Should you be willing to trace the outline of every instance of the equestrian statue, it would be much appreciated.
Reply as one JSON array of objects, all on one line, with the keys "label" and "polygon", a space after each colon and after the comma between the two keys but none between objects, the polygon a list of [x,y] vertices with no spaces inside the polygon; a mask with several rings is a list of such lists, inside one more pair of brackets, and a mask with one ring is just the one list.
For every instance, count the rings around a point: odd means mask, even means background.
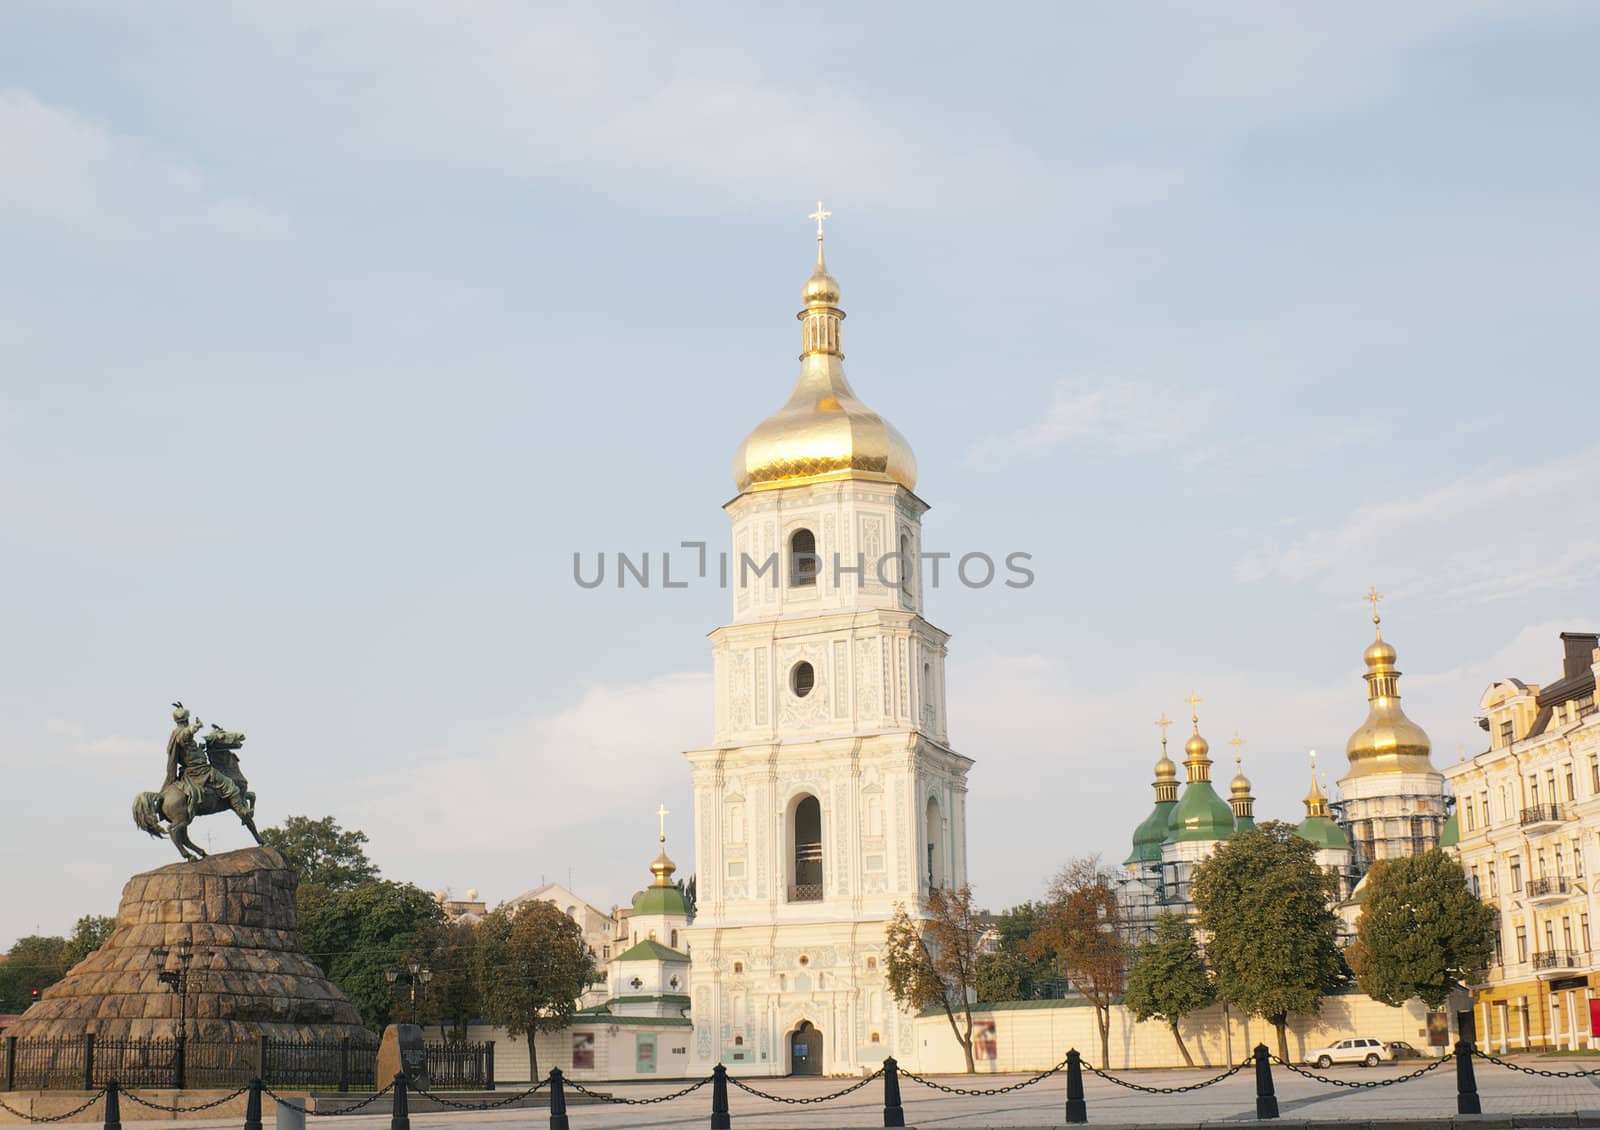
[{"label": "equestrian statue", "polygon": [[189,837],[188,828],[196,817],[218,813],[230,807],[258,844],[263,843],[254,823],[255,794],[250,791],[236,752],[245,741],[245,733],[225,730],[214,723],[209,734],[198,736],[203,722],[179,702],[173,704],[174,729],[168,740],[166,778],[160,792],[139,792],[133,803],[133,818],[138,827],[155,837],[168,836],[186,861],[207,856]]}]

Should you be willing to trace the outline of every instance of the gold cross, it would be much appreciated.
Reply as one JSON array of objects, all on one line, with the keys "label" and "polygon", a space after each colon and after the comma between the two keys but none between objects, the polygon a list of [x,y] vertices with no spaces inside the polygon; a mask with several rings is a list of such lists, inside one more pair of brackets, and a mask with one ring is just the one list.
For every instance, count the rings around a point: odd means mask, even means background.
[{"label": "gold cross", "polygon": [[1229,744],[1233,746],[1235,750],[1235,755],[1236,765],[1242,764],[1241,747],[1248,743],[1240,737],[1236,730]]},{"label": "gold cross", "polygon": [[1371,586],[1368,593],[1363,598],[1371,603],[1373,612],[1373,621],[1375,625],[1379,624],[1380,620],[1378,609],[1378,605],[1381,600],[1385,598],[1384,595],[1378,592],[1375,586]]},{"label": "gold cross", "polygon": [[1165,751],[1167,740],[1167,728],[1173,724],[1172,720],[1168,719],[1163,711],[1160,717],[1155,723],[1161,730],[1161,738],[1163,750]]},{"label": "gold cross", "polygon": [[823,221],[831,216],[833,212],[824,210],[822,203],[819,199],[816,211],[808,215],[807,219],[813,219],[817,221],[817,237],[820,244],[823,238]]},{"label": "gold cross", "polygon": [[1195,727],[1195,732],[1198,733],[1197,723],[1198,724],[1197,706],[1203,701],[1192,688],[1190,695],[1184,700],[1191,705],[1192,715],[1192,721]]},{"label": "gold cross", "polygon": [[665,840],[665,817],[670,814],[663,804],[658,807],[657,813],[660,823],[660,839],[663,844]]}]

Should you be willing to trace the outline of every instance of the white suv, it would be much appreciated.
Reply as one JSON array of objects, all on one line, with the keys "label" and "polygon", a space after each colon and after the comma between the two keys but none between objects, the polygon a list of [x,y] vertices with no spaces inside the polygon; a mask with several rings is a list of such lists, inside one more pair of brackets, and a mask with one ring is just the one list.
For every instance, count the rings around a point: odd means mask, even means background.
[{"label": "white suv", "polygon": [[1326,1069],[1336,1063],[1353,1063],[1368,1066],[1374,1066],[1381,1062],[1393,1061],[1396,1055],[1388,1045],[1375,1039],[1353,1038],[1339,1041],[1328,1047],[1307,1052],[1306,1061],[1320,1068]]}]

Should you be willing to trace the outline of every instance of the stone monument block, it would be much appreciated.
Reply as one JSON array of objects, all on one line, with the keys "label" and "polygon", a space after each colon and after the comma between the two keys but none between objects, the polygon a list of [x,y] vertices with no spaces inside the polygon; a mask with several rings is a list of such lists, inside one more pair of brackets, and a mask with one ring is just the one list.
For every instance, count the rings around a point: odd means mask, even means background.
[{"label": "stone monument block", "polygon": [[376,1064],[376,1085],[381,1088],[391,1082],[398,1073],[405,1073],[409,1086],[429,1087],[427,1056],[422,1029],[416,1024],[390,1024],[385,1030],[379,1047]]}]

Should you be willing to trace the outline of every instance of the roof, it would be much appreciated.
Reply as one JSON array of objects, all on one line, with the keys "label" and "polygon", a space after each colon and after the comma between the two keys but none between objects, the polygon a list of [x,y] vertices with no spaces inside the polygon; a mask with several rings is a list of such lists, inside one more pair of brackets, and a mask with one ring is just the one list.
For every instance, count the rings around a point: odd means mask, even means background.
[{"label": "roof", "polygon": [[1452,811],[1442,826],[1439,847],[1446,848],[1458,845],[1460,838],[1458,813]]},{"label": "roof", "polygon": [[1161,846],[1167,835],[1171,810],[1176,806],[1177,801],[1157,801],[1154,810],[1136,829],[1133,836],[1133,845],[1131,855],[1124,861],[1124,865],[1143,862],[1153,862],[1159,860]]},{"label": "roof", "polygon": [[645,961],[690,962],[689,955],[673,949],[655,940],[646,938],[613,959],[614,962]]},{"label": "roof", "polygon": [[1215,841],[1225,839],[1233,833],[1235,825],[1233,810],[1214,790],[1209,781],[1190,781],[1171,813],[1167,842]]},{"label": "roof", "polygon": [[661,1027],[692,1027],[692,1021],[686,1017],[652,1017],[611,1014],[603,1005],[592,1009],[581,1010],[573,1014],[573,1026],[583,1023],[597,1023],[620,1026]]},{"label": "roof", "polygon": [[1296,834],[1320,849],[1330,849],[1349,850],[1349,843],[1345,834],[1330,817],[1319,815],[1306,817],[1296,829]]},{"label": "roof", "polygon": [[683,894],[675,885],[651,885],[636,895],[632,903],[632,911],[636,915],[688,916],[687,904]]}]

